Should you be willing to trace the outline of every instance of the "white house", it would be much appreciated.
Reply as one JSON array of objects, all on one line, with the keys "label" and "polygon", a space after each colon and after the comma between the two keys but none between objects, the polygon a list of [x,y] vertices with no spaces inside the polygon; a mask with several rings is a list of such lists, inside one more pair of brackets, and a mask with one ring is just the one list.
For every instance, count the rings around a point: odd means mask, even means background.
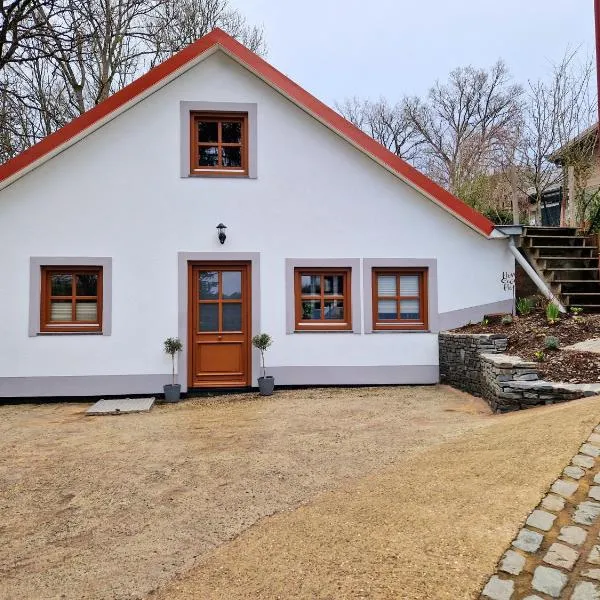
[{"label": "white house", "polygon": [[[430,384],[438,381],[438,331],[512,309],[512,293],[503,287],[502,275],[515,269],[506,238],[486,219],[398,158],[225,33],[217,29],[0,168],[0,397],[74,396],[159,393],[169,380],[170,363],[161,346],[165,338],[179,335],[185,346],[179,358],[178,378],[184,389],[256,386],[259,359],[249,340],[257,332],[269,332],[275,340],[266,360],[277,385],[332,384]],[[223,223],[226,239],[221,244],[216,226]]]}]

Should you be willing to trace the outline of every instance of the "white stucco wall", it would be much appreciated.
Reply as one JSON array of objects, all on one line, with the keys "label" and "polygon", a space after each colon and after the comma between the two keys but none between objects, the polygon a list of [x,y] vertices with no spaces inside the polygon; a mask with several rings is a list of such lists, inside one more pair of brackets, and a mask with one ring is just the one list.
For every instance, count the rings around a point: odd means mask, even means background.
[{"label": "white stucco wall", "polygon": [[[486,240],[393,176],[224,55],[220,51],[105,126],[0,192],[0,273],[3,284],[0,296],[0,377],[156,374],[169,373],[169,363],[162,351],[162,339],[178,334],[178,252],[258,252],[261,256],[261,328],[276,339],[267,361],[274,367],[325,365],[335,366],[438,365],[436,334],[410,333],[360,335],[348,333],[286,334],[285,258],[353,258],[374,257],[437,258],[439,313],[497,302],[512,297],[501,285],[501,272],[515,270],[505,240]],[[32,256],[100,256],[113,258],[112,336],[28,336],[29,261]],[[258,104],[258,179],[180,178],[180,101],[249,102]],[[227,225],[227,243],[219,245],[214,227],[221,221]]]}]

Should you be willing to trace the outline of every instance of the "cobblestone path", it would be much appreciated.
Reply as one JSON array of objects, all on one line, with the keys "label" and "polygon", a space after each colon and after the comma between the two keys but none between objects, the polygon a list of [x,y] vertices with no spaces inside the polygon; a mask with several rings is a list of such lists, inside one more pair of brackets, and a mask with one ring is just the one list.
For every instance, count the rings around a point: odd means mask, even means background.
[{"label": "cobblestone path", "polygon": [[481,600],[540,600],[544,599],[587,600],[600,600],[600,426],[597,426],[560,476],[552,485],[550,491],[528,517],[525,524],[499,562],[496,573],[489,579],[481,594]]}]

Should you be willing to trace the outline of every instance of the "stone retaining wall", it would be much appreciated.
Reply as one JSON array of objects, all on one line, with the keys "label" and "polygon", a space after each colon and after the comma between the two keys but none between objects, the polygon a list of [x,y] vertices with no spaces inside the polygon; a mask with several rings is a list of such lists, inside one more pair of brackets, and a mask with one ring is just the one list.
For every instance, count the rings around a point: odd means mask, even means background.
[{"label": "stone retaining wall", "polygon": [[475,334],[439,333],[439,349],[440,379],[442,383],[446,383],[475,395],[484,396],[484,381],[481,360],[482,353],[496,354],[505,352],[508,342],[505,336],[494,334]]},{"label": "stone retaining wall", "polygon": [[550,382],[541,380],[535,363],[525,361],[518,357],[503,354],[507,347],[508,342],[506,337],[496,334],[461,334],[445,332],[439,335],[440,381],[484,398],[496,412],[507,412],[544,404],[550,404],[600,394],[600,384],[574,384]]}]

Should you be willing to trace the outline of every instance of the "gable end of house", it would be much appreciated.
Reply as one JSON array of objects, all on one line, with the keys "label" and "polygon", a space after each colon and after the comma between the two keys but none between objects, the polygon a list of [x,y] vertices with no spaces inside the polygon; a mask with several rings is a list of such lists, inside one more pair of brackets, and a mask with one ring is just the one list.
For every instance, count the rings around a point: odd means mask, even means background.
[{"label": "gable end of house", "polygon": [[215,29],[110,97],[22,153],[0,166],[0,189],[4,188],[88,135],[158,90],[219,49],[329,129],[387,170],[472,229],[486,237],[499,237],[493,223],[480,213],[467,205],[369,136],[338,113],[320,101],[250,50],[220,29]]}]

